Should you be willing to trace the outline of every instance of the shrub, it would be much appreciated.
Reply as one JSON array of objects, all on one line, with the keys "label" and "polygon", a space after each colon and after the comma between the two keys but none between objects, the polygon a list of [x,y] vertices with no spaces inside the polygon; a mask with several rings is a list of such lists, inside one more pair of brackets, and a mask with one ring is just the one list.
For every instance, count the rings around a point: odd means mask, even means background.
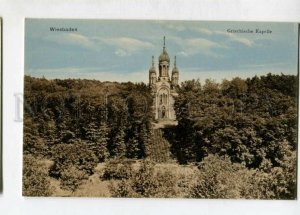
[{"label": "shrub", "polygon": [[61,187],[64,189],[70,190],[73,192],[82,184],[83,180],[87,179],[88,177],[86,173],[84,171],[80,170],[73,166],[70,166],[63,170],[61,174]]},{"label": "shrub", "polygon": [[176,197],[189,197],[189,194],[191,189],[195,184],[197,180],[196,176],[196,172],[198,172],[194,165],[184,166],[184,171],[181,172],[176,169],[177,177],[177,182],[178,196]]},{"label": "shrub", "polygon": [[189,197],[198,198],[233,198],[256,199],[295,199],[296,195],[296,184],[294,180],[296,177],[295,169],[293,168],[295,164],[295,156],[290,157],[290,162],[286,161],[285,164],[291,163],[285,167],[287,168],[279,167],[274,167],[267,170],[253,169],[249,169],[242,165],[232,163],[228,157],[222,157],[210,155],[199,164],[199,170],[196,182],[191,188],[189,195]]},{"label": "shrub", "polygon": [[271,169],[269,173],[264,172],[259,170],[252,170],[252,174],[248,176],[247,183],[248,186],[243,189],[242,192],[244,198],[265,199],[296,199],[296,174],[290,174],[289,169],[285,169],[281,167],[276,167]]},{"label": "shrub", "polygon": [[24,154],[30,154],[39,156],[43,156],[46,155],[47,149],[47,147],[43,139],[29,133],[24,133],[24,141],[23,148]]},{"label": "shrub", "polygon": [[109,189],[112,194],[112,196],[117,197],[149,197],[160,198],[175,197],[178,195],[176,183],[177,179],[173,173],[169,171],[165,171],[159,170],[155,172],[154,163],[147,161],[143,161],[141,165],[137,171],[134,171],[132,177],[127,179],[123,179],[118,182],[111,182]]},{"label": "shrub", "polygon": [[70,166],[74,166],[75,167],[79,170],[84,172],[84,173],[89,175],[93,174],[95,166],[97,165],[98,160],[95,155],[90,149],[89,151],[87,144],[84,142],[77,142],[73,144],[59,144],[52,148],[52,157],[54,161],[54,164],[50,170],[51,176],[58,178],[60,178],[63,171]]},{"label": "shrub", "polygon": [[115,179],[119,180],[122,179],[128,179],[132,177],[134,169],[133,171],[133,169],[130,160],[114,160],[110,161],[106,164],[102,178],[106,180]]},{"label": "shrub", "polygon": [[53,189],[50,185],[50,183],[48,177],[48,168],[45,167],[40,160],[36,159],[31,155],[24,155],[23,162],[23,195],[26,196],[49,196],[53,193]]},{"label": "shrub", "polygon": [[148,161],[144,161],[141,165],[139,169],[135,174],[132,179],[132,181],[131,185],[133,190],[137,193],[139,197],[153,197],[155,194],[158,186],[158,182],[154,175],[154,165],[152,162]]},{"label": "shrub", "polygon": [[178,188],[177,187],[177,178],[175,174],[168,170],[166,171],[161,171],[161,170],[157,172],[154,177],[157,179],[157,188],[155,191],[154,195],[150,197],[163,198],[167,198],[174,197],[178,196],[179,192]]},{"label": "shrub", "polygon": [[196,184],[192,188],[190,193],[190,197],[197,198],[240,198],[239,185],[240,187],[239,172],[241,170],[246,168],[240,165],[232,164],[228,157],[223,158],[218,156],[210,155],[204,159],[199,165],[199,170]]},{"label": "shrub", "polygon": [[137,195],[132,189],[131,181],[126,179],[120,179],[122,180],[118,182],[114,181],[111,181],[109,185],[109,189],[112,196],[115,197],[138,197]]}]

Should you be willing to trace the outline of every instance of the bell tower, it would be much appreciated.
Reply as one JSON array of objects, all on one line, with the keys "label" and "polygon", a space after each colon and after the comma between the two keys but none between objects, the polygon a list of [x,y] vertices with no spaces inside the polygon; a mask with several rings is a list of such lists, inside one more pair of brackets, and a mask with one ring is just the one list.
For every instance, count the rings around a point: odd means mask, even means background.
[{"label": "bell tower", "polygon": [[149,84],[151,87],[155,87],[154,86],[157,80],[156,74],[156,70],[154,64],[154,56],[152,56],[152,66],[149,70]]},{"label": "bell tower", "polygon": [[172,71],[172,75],[171,79],[172,85],[173,87],[178,86],[179,75],[179,71],[176,64],[176,55],[174,58],[174,67]]}]

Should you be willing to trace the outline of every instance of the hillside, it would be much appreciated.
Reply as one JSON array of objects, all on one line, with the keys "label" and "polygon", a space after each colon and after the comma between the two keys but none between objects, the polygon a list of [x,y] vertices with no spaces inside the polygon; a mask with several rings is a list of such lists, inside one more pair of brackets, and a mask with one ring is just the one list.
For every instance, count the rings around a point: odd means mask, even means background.
[{"label": "hillside", "polygon": [[153,128],[152,98],[149,87],[142,83],[130,83],[104,82],[93,80],[48,80],[43,78],[25,77],[24,110],[24,151],[23,194],[30,196],[105,196],[128,197],[177,197],[200,198],[248,198],[271,199],[296,199],[296,174],[297,128],[298,77],[290,75],[275,75],[269,74],[265,76],[245,79],[236,78],[218,83],[208,79],[203,85],[197,80],[191,80],[182,83],[175,101],[175,109],[178,125],[161,128]]}]

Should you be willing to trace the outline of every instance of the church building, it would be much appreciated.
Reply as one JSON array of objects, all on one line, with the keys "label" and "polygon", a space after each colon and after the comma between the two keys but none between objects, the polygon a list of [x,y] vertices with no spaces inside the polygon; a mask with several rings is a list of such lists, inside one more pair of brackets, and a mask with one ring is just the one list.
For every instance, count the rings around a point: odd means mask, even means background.
[{"label": "church building", "polygon": [[174,58],[174,65],[172,71],[171,78],[169,74],[170,62],[170,58],[167,52],[165,44],[165,38],[164,36],[163,50],[159,57],[158,62],[158,77],[157,72],[154,61],[154,57],[152,55],[152,66],[149,71],[149,85],[151,89],[153,95],[154,101],[154,107],[153,107],[155,114],[155,119],[157,122],[161,122],[165,124],[172,124],[176,123],[176,117],[174,109],[174,97],[178,95],[176,91],[178,85],[179,75],[179,71],[176,64],[176,55]]}]

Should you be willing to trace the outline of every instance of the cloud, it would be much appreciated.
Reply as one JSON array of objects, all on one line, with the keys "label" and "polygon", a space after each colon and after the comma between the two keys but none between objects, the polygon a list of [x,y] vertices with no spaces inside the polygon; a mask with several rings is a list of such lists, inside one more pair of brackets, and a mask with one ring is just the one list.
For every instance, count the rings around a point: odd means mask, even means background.
[{"label": "cloud", "polygon": [[177,53],[178,56],[182,56],[187,57],[188,55],[185,51],[181,51]]},{"label": "cloud", "polygon": [[208,35],[212,35],[213,33],[213,31],[209,29],[205,28],[191,28],[191,30],[204,34]]},{"label": "cloud", "polygon": [[246,46],[251,47],[254,45],[255,45],[255,43],[253,39],[251,39],[244,37],[239,36],[239,34],[226,32],[220,31],[214,31],[214,34],[223,36],[226,39],[225,42],[233,42],[241,44]]},{"label": "cloud", "polygon": [[116,38],[102,38],[100,39],[104,44],[109,45],[117,47],[116,48],[115,54],[119,56],[129,56],[139,51],[147,49],[151,49],[155,47],[154,46],[152,43],[139,40],[134,38],[126,37],[118,37]]},{"label": "cloud", "polygon": [[126,56],[130,56],[130,54],[124,50],[120,49],[119,49],[115,51],[115,54],[118,56],[122,57]]},{"label": "cloud", "polygon": [[189,30],[196,33],[199,33],[204,36],[204,37],[209,36],[217,35],[225,37],[224,43],[228,43],[232,42],[240,44],[245,46],[250,47],[254,45],[254,40],[244,37],[239,36],[238,34],[228,33],[227,31],[211,30],[211,29],[194,26],[188,26],[184,27],[183,25],[172,25],[168,24],[167,27],[172,30],[178,31]]},{"label": "cloud", "polygon": [[289,64],[285,62],[270,62],[272,63],[256,64],[248,64],[244,65],[246,64],[239,65],[239,68],[246,69],[261,69],[272,68],[276,68],[282,70],[288,66]]},{"label": "cloud", "polygon": [[202,53],[202,54],[211,56],[216,57],[220,57],[222,56],[213,50],[216,49],[221,48],[225,48],[224,46],[220,44],[206,39],[201,38],[197,38],[195,39],[189,39],[185,41],[186,48],[186,52],[189,54],[195,54]]},{"label": "cloud", "polygon": [[254,42],[254,41],[243,37],[239,37],[235,36],[236,37],[233,37],[230,39],[231,41],[236,42],[249,47],[253,46]]},{"label": "cloud", "polygon": [[186,45],[187,44],[189,48],[196,47],[194,46],[200,47],[206,49],[221,47],[223,47],[218,43],[214,42],[207,39],[201,38],[195,38],[191,39],[187,39],[186,41]]},{"label": "cloud", "polygon": [[169,29],[177,31],[182,31],[186,30],[186,27],[182,25],[167,24],[166,27]]},{"label": "cloud", "polygon": [[231,33],[226,32],[228,31],[222,31],[216,30],[212,32],[216,35],[221,35],[227,37],[231,37],[234,35]]},{"label": "cloud", "polygon": [[226,42],[234,42],[250,47],[254,45],[254,40],[252,40],[248,38],[239,36],[238,34],[231,33],[220,31],[214,31],[215,34],[218,35],[224,36],[227,40]]},{"label": "cloud", "polygon": [[198,27],[197,26],[193,26],[178,24],[172,24],[168,23],[164,26],[167,28],[171,30],[178,31],[176,32],[188,31],[192,31],[201,33],[205,34],[210,35],[213,33],[210,29]]},{"label": "cloud", "polygon": [[63,34],[59,34],[51,35],[46,37],[46,40],[54,42],[58,44],[63,44],[79,46],[80,47],[90,49],[94,49],[96,44],[90,39],[87,37],[83,35],[74,33],[61,33]]},{"label": "cloud", "polygon": [[207,39],[200,37],[196,37],[187,39],[183,39],[178,37],[171,37],[170,39],[180,47],[180,51],[176,52],[177,55],[185,57],[198,54],[206,55],[212,57],[218,58],[222,57],[222,56],[219,51],[221,49],[227,49],[228,47],[221,42],[217,42]]},{"label": "cloud", "polygon": [[99,50],[104,45],[113,46],[115,49],[114,53],[118,56],[122,57],[131,55],[142,50],[149,49],[154,47],[152,43],[139,40],[134,38],[126,37],[107,38],[97,37],[90,37],[79,34],[73,33],[63,33],[61,34],[51,35],[46,37],[46,40],[59,44],[66,45],[71,45],[87,49],[94,50]]}]

